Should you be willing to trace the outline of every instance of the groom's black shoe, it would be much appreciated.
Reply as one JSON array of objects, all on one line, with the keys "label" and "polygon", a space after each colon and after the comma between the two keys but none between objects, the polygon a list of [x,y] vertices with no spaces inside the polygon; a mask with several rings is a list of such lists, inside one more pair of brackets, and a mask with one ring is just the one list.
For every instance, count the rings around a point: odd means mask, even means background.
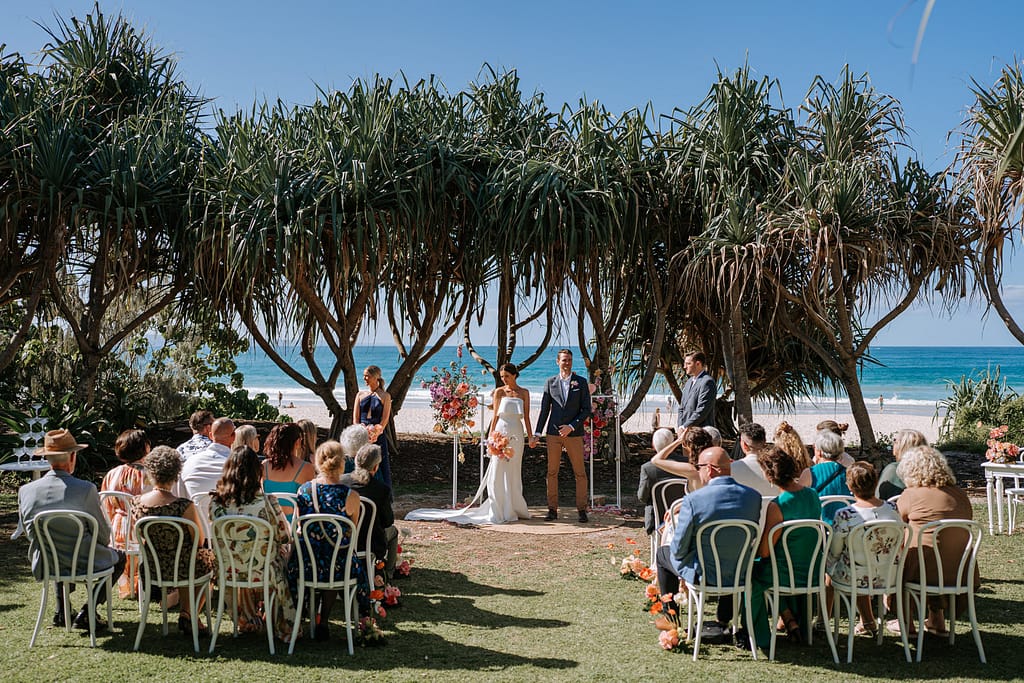
[{"label": "groom's black shoe", "polygon": [[548,509],[548,513],[545,517],[545,521],[553,521],[557,520],[558,515],[557,510],[552,509]]},{"label": "groom's black shoe", "polygon": [[586,510],[580,510],[578,511],[579,517],[579,522],[582,523],[587,523],[588,521],[588,516]]}]

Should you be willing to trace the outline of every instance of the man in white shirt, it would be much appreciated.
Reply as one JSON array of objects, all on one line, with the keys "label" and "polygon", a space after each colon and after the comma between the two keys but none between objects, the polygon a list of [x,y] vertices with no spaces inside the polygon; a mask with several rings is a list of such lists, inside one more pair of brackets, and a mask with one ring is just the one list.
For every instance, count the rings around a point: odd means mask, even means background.
[{"label": "man in white shirt", "polygon": [[214,490],[222,474],[224,465],[230,452],[230,447],[234,439],[235,429],[233,422],[228,418],[219,418],[213,422],[210,430],[212,441],[209,447],[190,456],[184,465],[175,491],[176,495],[189,498],[198,493],[208,493]]},{"label": "man in white shirt", "polygon": [[763,426],[750,422],[739,427],[739,434],[740,445],[745,457],[732,462],[731,468],[731,475],[738,483],[758,491],[763,496],[776,496],[780,492],[777,488],[768,482],[766,475],[758,463],[757,456],[766,446],[766,434]]}]

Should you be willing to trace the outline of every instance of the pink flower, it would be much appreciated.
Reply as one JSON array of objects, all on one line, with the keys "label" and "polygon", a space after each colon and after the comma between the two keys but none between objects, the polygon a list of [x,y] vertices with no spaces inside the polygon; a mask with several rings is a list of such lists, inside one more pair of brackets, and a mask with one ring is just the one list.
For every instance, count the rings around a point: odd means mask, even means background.
[{"label": "pink flower", "polygon": [[662,648],[666,650],[670,650],[678,646],[679,642],[678,632],[677,629],[666,630],[659,633],[659,642]]},{"label": "pink flower", "polygon": [[398,604],[398,599],[401,595],[401,591],[396,587],[390,585],[384,588],[384,601],[386,605],[393,606]]},{"label": "pink flower", "polygon": [[412,560],[404,560],[396,566],[396,570],[403,576],[409,576],[411,572]]}]

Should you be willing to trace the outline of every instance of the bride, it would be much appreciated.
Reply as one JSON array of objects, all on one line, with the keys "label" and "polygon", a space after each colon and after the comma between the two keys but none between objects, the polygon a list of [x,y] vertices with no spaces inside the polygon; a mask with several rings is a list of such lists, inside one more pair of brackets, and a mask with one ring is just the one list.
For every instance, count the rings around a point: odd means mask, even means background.
[{"label": "bride", "polygon": [[[485,477],[468,508],[457,510],[418,509],[406,514],[405,520],[449,521],[459,524],[498,524],[529,518],[530,514],[523,496],[521,472],[524,443],[527,434],[532,434],[529,409],[529,391],[517,384],[519,372],[515,364],[507,363],[500,367],[499,374],[504,385],[496,389],[493,394],[493,404],[496,408],[490,427],[490,435],[501,434],[507,436],[507,445],[511,450],[511,455],[507,457],[491,456]],[[486,500],[481,499],[486,492]],[[479,507],[471,508],[479,502]]]}]

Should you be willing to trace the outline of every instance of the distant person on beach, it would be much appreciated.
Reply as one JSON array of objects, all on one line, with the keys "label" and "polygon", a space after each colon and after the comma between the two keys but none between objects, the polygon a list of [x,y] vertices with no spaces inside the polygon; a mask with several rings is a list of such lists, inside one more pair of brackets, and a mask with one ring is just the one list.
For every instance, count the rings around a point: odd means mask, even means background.
[{"label": "distant person on beach", "polygon": [[880,394],[878,397],[878,403],[880,411],[880,412],[884,412],[884,399],[883,395]]},{"label": "distant person on beach", "polygon": [[390,463],[388,438],[386,433],[391,417],[391,396],[385,389],[381,368],[371,364],[364,369],[363,378],[367,388],[357,394],[355,401],[357,409],[353,415],[353,424],[361,424],[366,427],[370,437],[370,442],[381,447],[381,462],[376,477],[389,488],[393,490]]},{"label": "distant person on beach", "polygon": [[189,426],[193,433],[191,438],[176,448],[184,463],[190,456],[206,449],[213,443],[210,434],[214,419],[212,412],[205,410],[197,410],[189,417]]},{"label": "distant person on beach", "polygon": [[676,428],[679,434],[689,426],[714,426],[715,416],[715,404],[717,387],[715,381],[705,369],[706,357],[702,352],[694,352],[687,355],[684,360],[684,369],[690,379],[685,383],[680,397],[678,418]]},{"label": "distant person on beach", "polygon": [[294,409],[295,407],[295,403],[290,401],[287,407],[287,408]]},{"label": "distant person on beach", "polygon": [[661,424],[661,413],[660,408],[656,408],[651,422],[652,432],[656,432],[660,428]]},{"label": "distant person on beach", "polygon": [[283,392],[279,391],[278,394],[278,406],[281,407],[283,402]]}]

